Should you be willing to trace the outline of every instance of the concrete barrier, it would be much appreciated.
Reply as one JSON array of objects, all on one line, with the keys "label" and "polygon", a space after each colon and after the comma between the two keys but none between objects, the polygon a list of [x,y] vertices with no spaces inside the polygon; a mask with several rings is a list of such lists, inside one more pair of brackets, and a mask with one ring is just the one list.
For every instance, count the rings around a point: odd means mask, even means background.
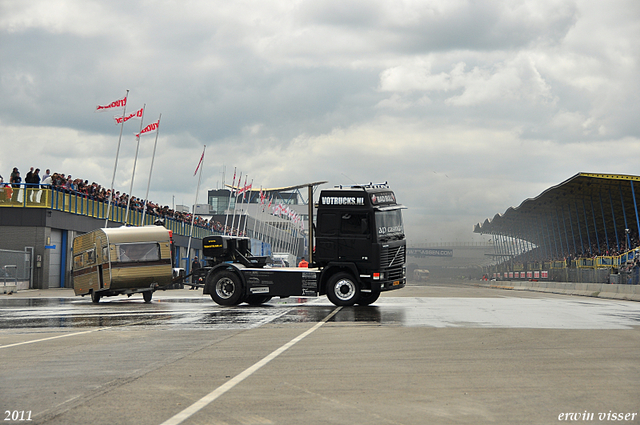
[{"label": "concrete barrier", "polygon": [[613,299],[640,301],[640,285],[609,284],[591,283],[574,283],[543,281],[491,281],[489,282],[480,282],[479,286],[501,289],[520,290],[555,293],[560,294],[586,296]]}]

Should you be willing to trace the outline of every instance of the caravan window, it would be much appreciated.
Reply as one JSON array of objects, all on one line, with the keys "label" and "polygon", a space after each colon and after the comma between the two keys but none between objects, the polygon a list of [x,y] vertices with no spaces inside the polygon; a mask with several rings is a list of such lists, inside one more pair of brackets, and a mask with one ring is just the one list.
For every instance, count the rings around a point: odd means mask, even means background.
[{"label": "caravan window", "polygon": [[118,258],[120,262],[140,262],[157,261],[161,259],[160,254],[160,247],[158,243],[152,242],[145,243],[129,243],[116,245],[116,249],[118,253]]},{"label": "caravan window", "polygon": [[80,269],[84,267],[83,256],[82,252],[81,254],[74,255],[73,260],[73,268],[76,270]]},{"label": "caravan window", "polygon": [[86,254],[87,255],[86,262],[87,265],[95,264],[96,260],[96,252],[95,247],[94,249],[87,251]]}]

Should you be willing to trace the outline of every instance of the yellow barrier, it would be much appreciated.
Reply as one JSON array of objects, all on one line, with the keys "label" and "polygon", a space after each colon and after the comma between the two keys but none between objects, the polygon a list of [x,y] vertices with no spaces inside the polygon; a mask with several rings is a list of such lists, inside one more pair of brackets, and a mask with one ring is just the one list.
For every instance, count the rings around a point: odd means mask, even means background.
[{"label": "yellow barrier", "polygon": [[[0,196],[0,207],[21,208],[48,208],[69,213],[88,216],[98,219],[107,219],[108,203],[90,199],[84,195],[73,194],[49,188],[11,188],[9,192],[5,191],[5,196]],[[142,222],[142,212],[130,209],[127,216],[126,207],[112,205],[108,220],[125,224],[125,215],[127,217],[126,224],[134,226],[152,225],[159,217],[147,214]],[[189,236],[192,224],[169,218],[168,217],[165,221],[165,227],[173,231],[175,235]],[[202,238],[215,233],[207,228],[194,225],[192,237]]]}]

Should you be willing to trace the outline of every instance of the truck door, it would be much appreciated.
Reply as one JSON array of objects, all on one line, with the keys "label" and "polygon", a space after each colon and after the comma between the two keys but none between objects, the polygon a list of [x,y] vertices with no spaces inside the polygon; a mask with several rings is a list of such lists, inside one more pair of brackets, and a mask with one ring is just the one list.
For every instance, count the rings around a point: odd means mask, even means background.
[{"label": "truck door", "polygon": [[370,216],[368,212],[356,211],[352,212],[342,212],[340,215],[340,234],[338,240],[338,256],[340,261],[347,261],[362,264],[370,263],[372,247],[371,226]]}]

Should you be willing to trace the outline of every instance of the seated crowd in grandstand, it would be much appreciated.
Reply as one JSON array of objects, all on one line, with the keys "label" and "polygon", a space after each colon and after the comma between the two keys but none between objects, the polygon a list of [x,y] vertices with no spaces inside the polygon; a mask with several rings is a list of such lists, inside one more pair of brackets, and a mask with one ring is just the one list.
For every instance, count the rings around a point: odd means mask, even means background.
[{"label": "seated crowd in grandstand", "polygon": [[[590,247],[585,247],[581,251],[573,252],[572,242],[570,241],[571,252],[566,253],[566,245],[562,245],[563,253],[554,252],[556,247],[552,245],[551,253],[548,253],[549,247],[538,247],[514,257],[512,261],[524,263],[533,263],[542,261],[540,253],[543,252],[544,261],[565,261],[568,266],[572,266],[572,261],[582,259],[586,259],[600,257],[617,257],[622,255],[629,251],[640,247],[640,240],[636,231],[630,229],[629,236],[629,244],[627,247],[627,241],[624,229],[618,236],[618,240],[620,244],[620,248],[618,248],[618,243],[615,238],[615,235],[609,235],[608,247],[606,241],[600,240],[600,246],[593,242]],[[637,257],[633,259],[634,264],[637,259]],[[562,243],[567,243],[564,239]],[[562,249],[559,245],[557,249]]]},{"label": "seated crowd in grandstand", "polygon": [[[37,175],[37,182],[33,177],[33,167],[23,182],[20,178],[20,181],[14,179],[14,173],[18,168],[14,168],[10,182],[4,182],[0,179],[0,186],[12,183],[15,188],[22,182],[28,187],[34,187],[51,188],[58,191],[82,196],[92,200],[108,203],[111,190],[93,182],[89,184],[88,180],[84,180],[60,173],[49,174],[49,169],[41,178]],[[167,218],[191,224],[192,214],[173,210],[167,206],[161,206],[150,201],[146,202],[146,214],[161,218]],[[144,207],[144,200],[115,190],[111,201],[114,206],[126,207],[129,201],[131,210],[142,212]],[[209,229],[215,232],[244,236],[243,232],[229,226],[226,227],[218,221],[208,220],[196,215],[193,225]]]}]

